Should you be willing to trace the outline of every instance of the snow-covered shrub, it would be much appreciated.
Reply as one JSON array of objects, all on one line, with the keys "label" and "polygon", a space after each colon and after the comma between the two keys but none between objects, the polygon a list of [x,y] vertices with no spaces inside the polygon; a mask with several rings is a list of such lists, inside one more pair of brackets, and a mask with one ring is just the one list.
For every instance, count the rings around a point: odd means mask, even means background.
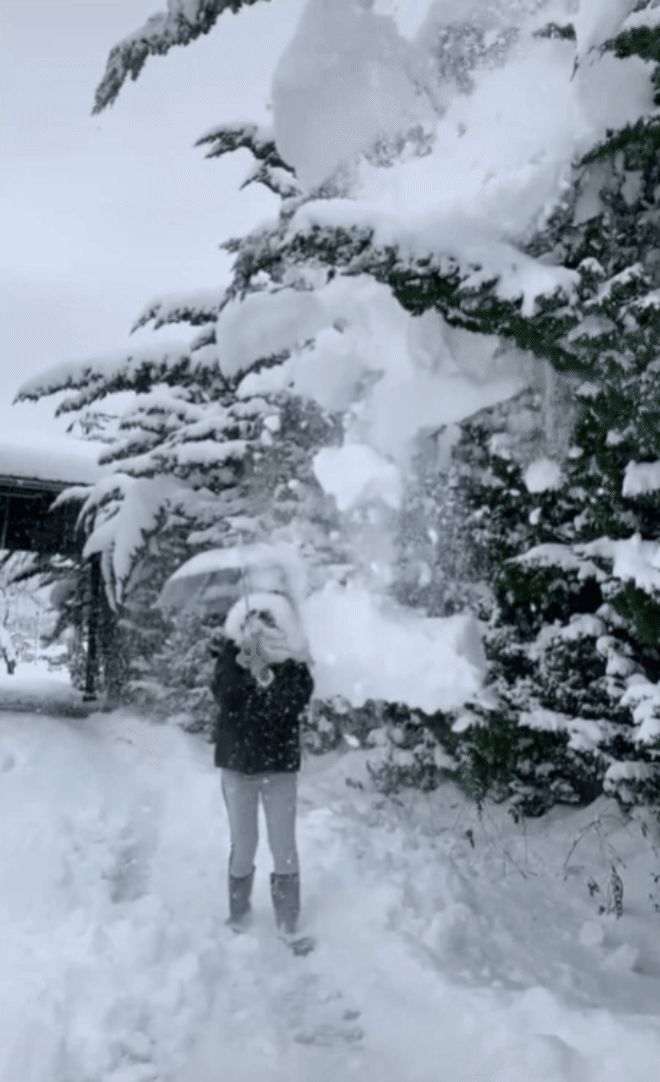
[{"label": "snow-covered shrub", "polygon": [[440,747],[433,735],[419,715],[402,704],[379,704],[379,725],[369,736],[368,743],[374,750],[367,767],[374,786],[380,792],[390,796],[405,788],[411,787],[426,791],[436,788],[441,779],[439,764],[444,761]]},{"label": "snow-covered shrub", "polygon": [[313,703],[305,715],[302,731],[302,745],[305,751],[313,755],[320,755],[337,749],[342,744],[342,734],[340,717],[335,708],[334,704],[323,701]]},{"label": "snow-covered shrub", "polygon": [[384,702],[368,699],[359,707],[353,706],[340,694],[328,699],[314,699],[304,720],[303,731],[303,746],[312,754],[321,754],[341,748],[353,749],[375,747],[382,738],[386,718],[390,709]]},{"label": "snow-covered shrub", "polygon": [[323,754],[337,749],[342,746],[360,745],[365,735],[360,720],[365,714],[365,710],[356,710],[341,696],[337,695],[327,699],[314,699],[303,720],[302,739],[305,750],[314,755]]}]

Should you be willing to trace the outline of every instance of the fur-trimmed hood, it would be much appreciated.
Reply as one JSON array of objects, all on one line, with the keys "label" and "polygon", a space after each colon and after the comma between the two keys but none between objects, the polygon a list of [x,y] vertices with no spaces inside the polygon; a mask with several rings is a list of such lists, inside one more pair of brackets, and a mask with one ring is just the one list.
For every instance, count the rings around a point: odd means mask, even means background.
[{"label": "fur-trimmed hood", "polygon": [[235,602],[227,615],[224,626],[225,636],[240,646],[243,641],[243,627],[248,611],[263,610],[271,614],[278,628],[284,635],[290,648],[297,653],[309,649],[301,619],[292,602],[282,593],[262,591],[250,593],[248,602],[244,597]]}]

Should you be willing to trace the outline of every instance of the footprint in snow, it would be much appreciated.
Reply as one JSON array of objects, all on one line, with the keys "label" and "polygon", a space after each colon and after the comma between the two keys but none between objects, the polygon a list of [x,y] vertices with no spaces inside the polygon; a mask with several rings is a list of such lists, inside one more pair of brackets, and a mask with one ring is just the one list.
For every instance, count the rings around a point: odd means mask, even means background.
[{"label": "footprint in snow", "polygon": [[330,1047],[340,1044],[358,1044],[365,1034],[359,1022],[360,1010],[347,1003],[340,991],[330,991],[324,987],[320,975],[313,973],[296,975],[287,988],[281,990],[278,1005],[278,1013],[284,1014],[283,1023],[292,1034],[293,1039],[297,1044]]},{"label": "footprint in snow", "polygon": [[12,770],[16,765],[16,759],[13,753],[9,751],[0,752],[0,773],[6,773]]}]

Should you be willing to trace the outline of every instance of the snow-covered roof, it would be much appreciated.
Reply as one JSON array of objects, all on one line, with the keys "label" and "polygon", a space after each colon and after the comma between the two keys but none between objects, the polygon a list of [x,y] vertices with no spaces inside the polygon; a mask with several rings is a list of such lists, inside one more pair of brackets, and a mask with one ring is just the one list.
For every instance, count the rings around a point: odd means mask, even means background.
[{"label": "snow-covered roof", "polygon": [[98,463],[99,444],[59,435],[45,437],[42,433],[36,432],[9,439],[0,440],[0,481],[11,480],[21,483],[40,482],[45,486],[91,484],[101,476],[101,468]]}]

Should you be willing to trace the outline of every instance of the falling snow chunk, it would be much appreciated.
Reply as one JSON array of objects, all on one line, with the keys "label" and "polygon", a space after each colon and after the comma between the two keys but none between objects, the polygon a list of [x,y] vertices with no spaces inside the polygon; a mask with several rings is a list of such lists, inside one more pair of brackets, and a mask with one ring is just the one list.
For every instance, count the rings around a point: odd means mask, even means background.
[{"label": "falling snow chunk", "polygon": [[232,300],[219,315],[216,331],[223,375],[231,377],[247,371],[256,360],[271,357],[313,336],[325,322],[326,314],[321,300],[315,292],[289,289],[283,289],[276,292],[262,292],[251,294],[242,300]]},{"label": "falling snow chunk", "polygon": [[560,465],[556,462],[548,458],[539,458],[529,464],[524,473],[523,477],[526,488],[531,493],[538,493],[558,489],[562,482],[562,473]]},{"label": "falling snow chunk", "polygon": [[445,618],[426,618],[410,610],[380,601],[374,594],[358,586],[344,587],[331,583],[307,599],[303,610],[305,625],[315,663],[316,695],[320,698],[342,695],[356,708],[370,699],[401,703],[432,713],[461,706],[479,691],[485,676],[485,660],[480,625],[471,615],[463,614]]},{"label": "falling snow chunk", "polygon": [[316,477],[325,492],[333,496],[340,511],[348,511],[361,504],[377,501],[382,501],[395,510],[401,506],[403,483],[399,469],[368,446],[355,443],[338,448],[324,448],[315,455],[313,466]]},{"label": "falling snow chunk", "polygon": [[282,157],[293,165],[302,184],[307,188],[325,180],[344,162],[369,149],[380,139],[395,135],[418,123],[432,119],[431,105],[415,77],[416,57],[410,45],[399,33],[394,21],[350,0],[309,0],[290,44],[283,54],[273,77],[272,94],[275,136]]}]

